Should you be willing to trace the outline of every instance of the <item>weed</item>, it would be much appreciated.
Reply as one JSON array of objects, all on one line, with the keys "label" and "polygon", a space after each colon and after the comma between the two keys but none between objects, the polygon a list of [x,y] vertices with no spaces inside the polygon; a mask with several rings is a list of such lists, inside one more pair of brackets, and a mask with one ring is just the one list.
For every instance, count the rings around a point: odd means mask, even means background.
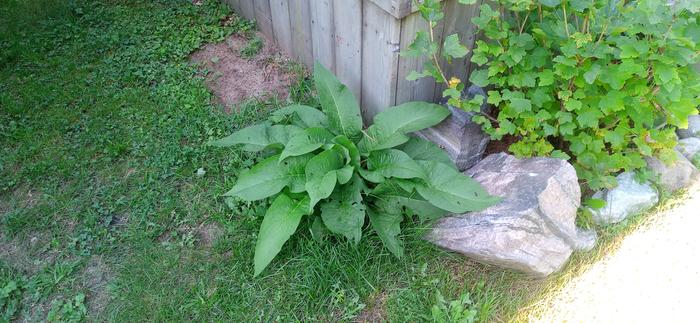
[{"label": "weed", "polygon": [[71,299],[65,300],[55,300],[52,304],[47,316],[47,322],[79,322],[83,321],[87,314],[87,308],[85,305],[85,294],[80,293]]},{"label": "weed", "polygon": [[15,271],[6,266],[0,261],[0,321],[5,322],[9,322],[16,318],[19,313],[23,291],[25,283],[25,279],[17,274]]},{"label": "weed", "polygon": [[240,50],[240,54],[243,58],[248,59],[249,59],[255,56],[259,53],[263,46],[263,42],[262,38],[258,36],[254,36],[252,39],[248,40],[248,42],[245,47],[244,47]]}]

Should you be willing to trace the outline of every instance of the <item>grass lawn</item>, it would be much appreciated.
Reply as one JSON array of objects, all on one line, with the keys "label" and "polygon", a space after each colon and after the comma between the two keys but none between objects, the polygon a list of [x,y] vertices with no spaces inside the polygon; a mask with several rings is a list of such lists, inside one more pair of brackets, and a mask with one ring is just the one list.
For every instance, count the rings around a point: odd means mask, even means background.
[{"label": "grass lawn", "polygon": [[[312,239],[305,224],[260,278],[253,278],[253,251],[264,205],[225,201],[219,196],[232,186],[239,171],[254,164],[256,156],[239,150],[207,147],[205,143],[266,117],[271,110],[289,103],[272,100],[243,102],[233,114],[225,114],[204,85],[203,72],[188,63],[188,55],[207,42],[221,41],[231,33],[247,33],[254,27],[250,22],[226,18],[233,14],[217,1],[206,1],[198,7],[187,1],[106,0],[94,1],[0,0],[0,321],[19,318],[26,321],[87,319],[91,321],[284,321],[307,320],[338,321],[367,320],[412,321],[432,320],[431,307],[441,304],[438,293],[448,302],[469,294],[478,321],[506,320],[540,293],[557,284],[557,277],[546,281],[533,281],[517,274],[477,264],[435,248],[420,239],[426,228],[413,224],[404,233],[407,255],[401,261],[391,256],[376,236],[368,231],[357,247],[340,239],[320,244]],[[316,105],[309,81],[302,74],[291,90],[290,101]],[[601,233],[604,241],[613,239],[623,230],[620,226]],[[566,272],[572,272],[591,255],[582,254]],[[196,176],[199,168],[206,170],[205,176]]]}]

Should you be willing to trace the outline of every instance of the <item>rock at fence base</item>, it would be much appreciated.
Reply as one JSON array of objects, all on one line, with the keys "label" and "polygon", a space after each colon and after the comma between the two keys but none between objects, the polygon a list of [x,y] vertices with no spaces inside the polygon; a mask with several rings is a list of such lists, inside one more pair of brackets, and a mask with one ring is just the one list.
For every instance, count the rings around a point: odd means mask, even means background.
[{"label": "rock at fence base", "polygon": [[693,137],[700,137],[700,115],[693,115],[688,118],[688,129],[678,129],[677,132],[678,137],[682,139]]},{"label": "rock at fence base", "polygon": [[680,152],[676,151],[677,159],[676,161],[668,165],[657,158],[653,157],[646,157],[647,166],[658,179],[658,184],[665,190],[669,192],[674,192],[691,184],[693,178],[697,176],[698,171],[689,160],[684,157]]},{"label": "rock at fence base", "polygon": [[606,204],[603,208],[591,210],[593,220],[599,225],[618,223],[629,216],[650,208],[658,202],[659,198],[658,192],[649,183],[640,183],[636,181],[634,172],[625,172],[617,176],[618,186],[612,189],[596,192],[593,196],[593,198],[605,200]]},{"label": "rock at fence base", "polygon": [[517,270],[533,276],[544,277],[562,268],[569,258],[573,250],[590,250],[595,244],[595,233],[578,230],[574,224],[581,194],[575,170],[568,162],[558,159],[544,158],[517,159],[509,154],[501,153],[490,155],[468,171],[469,175],[482,184],[490,194],[503,197],[503,201],[483,211],[450,216],[439,220],[426,238],[440,247],[461,253],[477,261]]},{"label": "rock at fence base", "polygon": [[[445,150],[456,165],[461,171],[465,170],[477,163],[481,158],[490,140],[489,136],[482,131],[481,126],[471,121],[474,113],[468,112],[449,106],[451,115],[438,125],[418,132],[417,135],[433,142]],[[487,96],[483,90],[475,86],[467,88],[466,97],[471,98],[477,95]],[[490,108],[484,99],[481,109],[485,112],[489,112]]]},{"label": "rock at fence base", "polygon": [[700,138],[691,137],[689,138],[682,139],[678,141],[677,150],[683,154],[686,158],[692,162],[700,152]]}]

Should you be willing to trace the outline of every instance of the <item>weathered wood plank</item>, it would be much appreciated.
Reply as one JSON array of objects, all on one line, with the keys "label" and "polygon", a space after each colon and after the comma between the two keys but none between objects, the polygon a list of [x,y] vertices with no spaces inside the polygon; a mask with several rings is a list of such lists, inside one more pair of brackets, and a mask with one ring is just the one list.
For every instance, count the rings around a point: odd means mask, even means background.
[{"label": "weathered wood plank", "polygon": [[290,25],[292,33],[292,51],[295,59],[299,60],[309,68],[313,68],[313,49],[311,35],[311,21],[310,2],[307,0],[289,0],[289,5]]},{"label": "weathered wood plank", "polygon": [[346,84],[359,100],[361,100],[362,60],[362,0],[336,0],[333,2],[335,39],[334,45],[335,49],[335,67],[337,76],[342,82]]},{"label": "weathered wood plank", "polygon": [[239,0],[240,4],[240,8],[241,13],[245,18],[249,20],[253,20],[256,19],[253,1],[257,1],[255,0]]},{"label": "weathered wood plank", "polygon": [[315,0],[310,2],[311,20],[311,34],[314,60],[319,62],[331,71],[335,72],[335,56],[333,14],[333,2],[330,0]]},{"label": "weathered wood plank", "polygon": [[272,17],[272,21],[275,41],[280,48],[288,54],[293,53],[289,13],[288,0],[270,0],[270,6]]},{"label": "weathered wood plank", "polygon": [[238,15],[242,15],[240,4],[240,0],[223,0],[223,2],[230,6]]},{"label": "weathered wood plank", "polygon": [[270,0],[253,0],[254,3],[255,17],[257,24],[260,30],[264,35],[270,39],[274,40],[274,35],[272,21],[272,17],[270,6]]},{"label": "weathered wood plank", "polygon": [[[441,58],[440,63],[447,78],[456,77],[466,83],[468,82],[468,77],[471,63],[470,62],[471,54],[477,34],[476,27],[471,22],[471,18],[479,13],[479,7],[482,1],[478,1],[473,5],[467,5],[459,4],[457,0],[449,0],[444,2],[444,6],[445,17],[443,20],[444,26],[441,38],[442,39],[452,34],[457,34],[460,40],[470,51],[466,57],[459,59],[452,60],[451,64],[448,64],[446,59]],[[435,100],[442,100],[442,93],[447,85],[443,83],[436,84],[435,95]]]},{"label": "weathered wood plank", "polygon": [[363,6],[363,31],[362,54],[362,105],[364,121],[368,125],[375,114],[388,107],[394,105],[396,97],[396,85],[401,22],[370,1],[366,1]]},{"label": "weathered wood plank", "polygon": [[415,0],[369,0],[379,7],[397,19],[402,19],[407,16],[417,11],[417,6]]},{"label": "weathered wood plank", "polygon": [[[416,58],[410,57],[400,57],[399,60],[397,82],[396,104],[411,101],[433,101],[435,93],[435,80],[428,77],[413,81],[406,80],[407,76],[413,71],[422,71],[424,62],[430,59],[429,57]],[[413,41],[418,31],[429,31],[428,23],[418,14],[413,14],[408,16],[402,21],[401,32],[401,40],[400,42],[402,51],[406,50]]]}]

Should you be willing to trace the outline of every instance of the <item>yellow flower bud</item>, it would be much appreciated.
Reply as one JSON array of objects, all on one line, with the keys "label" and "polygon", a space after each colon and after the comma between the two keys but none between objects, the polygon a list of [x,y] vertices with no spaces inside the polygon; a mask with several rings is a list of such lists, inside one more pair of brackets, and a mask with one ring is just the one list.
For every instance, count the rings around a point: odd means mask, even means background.
[{"label": "yellow flower bud", "polygon": [[459,78],[453,77],[448,81],[448,86],[451,88],[456,88],[461,82],[461,80]]}]

